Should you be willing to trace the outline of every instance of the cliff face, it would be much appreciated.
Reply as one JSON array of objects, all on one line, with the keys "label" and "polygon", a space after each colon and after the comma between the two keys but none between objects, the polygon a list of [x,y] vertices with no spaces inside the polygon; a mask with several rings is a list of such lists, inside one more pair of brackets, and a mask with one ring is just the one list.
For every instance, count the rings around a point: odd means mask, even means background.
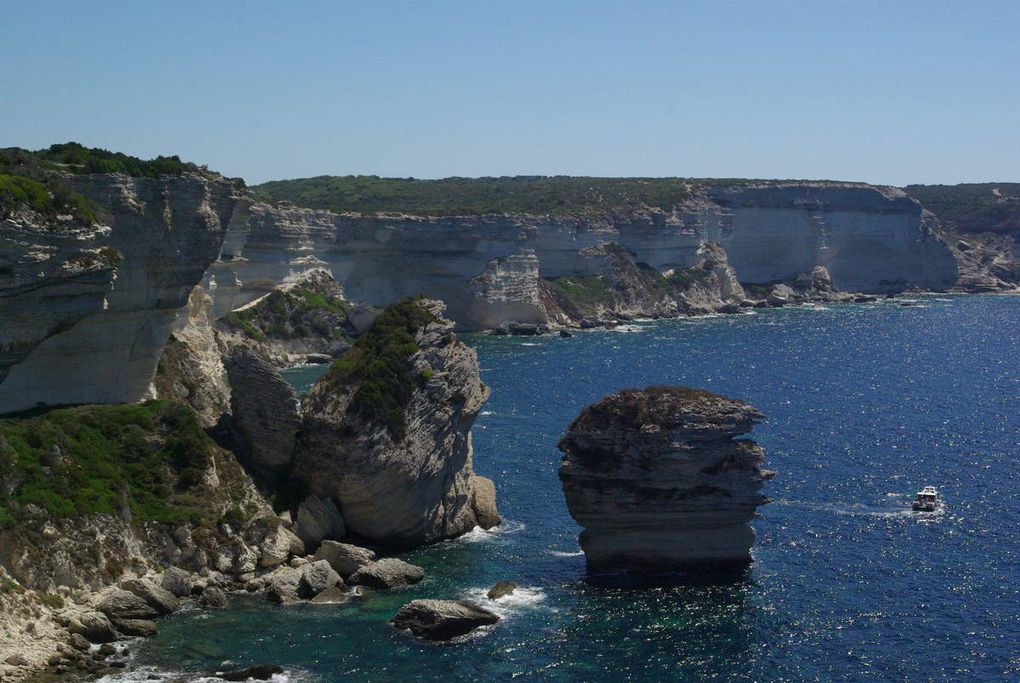
[{"label": "cliff face", "polygon": [[109,224],[88,226],[41,222],[30,216],[7,218],[0,226],[0,320],[0,413],[56,404],[131,402],[147,396],[159,358],[179,309],[187,303],[190,292],[219,253],[225,227],[239,195],[233,184],[223,177],[197,173],[155,178],[134,178],[117,174],[67,176],[66,182],[75,191],[100,204],[109,213]]},{"label": "cliff face", "polygon": [[837,289],[867,292],[894,292],[910,287],[946,289],[956,280],[956,264],[947,246],[932,233],[933,219],[900,190],[845,183],[746,183],[694,186],[690,198],[670,212],[659,209],[633,210],[624,215],[580,216],[368,217],[257,203],[246,209],[248,218],[231,223],[222,258],[210,269],[218,315],[258,296],[294,272],[317,266],[328,267],[351,299],[380,305],[406,296],[424,294],[447,301],[450,317],[465,329],[491,328],[506,320],[546,322],[546,313],[539,304],[541,279],[594,276],[587,249],[614,242],[632,252],[636,260],[660,272],[695,266],[706,243],[720,244],[741,283],[768,283],[793,279],[819,265],[827,268]]},{"label": "cliff face", "polygon": [[808,183],[786,184],[708,186],[707,195],[725,211],[705,215],[710,234],[718,230],[718,242],[724,246],[741,282],[760,283],[792,279],[820,265],[828,269],[834,286],[839,290],[874,293],[898,292],[906,288],[947,289],[956,281],[956,264],[946,245],[935,235],[936,219],[899,189],[852,184]]},{"label": "cliff face", "polygon": [[303,425],[293,463],[293,474],[308,497],[332,502],[339,509],[348,533],[382,544],[411,546],[457,536],[479,525],[487,528],[497,524],[491,483],[475,475],[472,468],[470,429],[489,391],[480,381],[476,352],[452,335],[453,322],[442,318],[443,303],[429,300],[405,300],[383,311],[373,325],[313,388],[302,403]]},{"label": "cliff face", "polygon": [[571,516],[584,528],[580,540],[590,570],[601,572],[624,570],[638,575],[702,569],[741,569],[751,562],[750,550],[755,536],[749,522],[754,518],[757,506],[768,501],[758,491],[772,473],[758,468],[764,457],[762,449],[752,441],[733,439],[750,431],[762,415],[749,405],[704,391],[675,387],[651,387],[642,391],[630,390],[605,398],[584,410],[570,426],[558,447],[565,453],[559,472]]}]

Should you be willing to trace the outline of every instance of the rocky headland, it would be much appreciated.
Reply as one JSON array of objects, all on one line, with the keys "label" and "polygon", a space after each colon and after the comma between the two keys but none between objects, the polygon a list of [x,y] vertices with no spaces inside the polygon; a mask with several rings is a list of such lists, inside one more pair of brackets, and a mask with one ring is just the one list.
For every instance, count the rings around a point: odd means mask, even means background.
[{"label": "rocky headland", "polygon": [[558,445],[564,454],[559,473],[570,514],[584,528],[579,538],[590,571],[602,574],[621,571],[634,576],[740,571],[751,563],[751,548],[756,534],[750,525],[758,506],[768,501],[759,491],[772,472],[760,468],[764,451],[751,440],[737,438],[749,432],[762,415],[750,405],[701,390],[678,387],[652,387],[642,390],[627,390],[605,398],[583,410]]}]

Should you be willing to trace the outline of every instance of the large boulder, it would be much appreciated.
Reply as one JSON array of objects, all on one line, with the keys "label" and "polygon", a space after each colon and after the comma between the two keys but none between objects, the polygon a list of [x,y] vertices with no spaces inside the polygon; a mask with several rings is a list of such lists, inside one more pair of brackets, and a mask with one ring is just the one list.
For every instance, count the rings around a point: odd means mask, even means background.
[{"label": "large boulder", "polygon": [[480,524],[474,505],[470,429],[489,392],[481,381],[476,353],[454,336],[454,323],[441,317],[445,307],[441,302],[409,298],[387,308],[347,354],[320,379],[302,401],[303,425],[293,471],[307,492],[338,503],[348,532],[380,545],[412,546],[461,535]]},{"label": "large boulder", "polygon": [[176,597],[180,598],[189,596],[191,593],[192,581],[191,576],[188,572],[176,567],[169,567],[164,572],[161,582],[162,587]]},{"label": "large boulder", "polygon": [[346,579],[364,566],[368,565],[376,559],[375,553],[369,549],[354,545],[327,540],[322,542],[314,556],[314,560],[325,560],[342,578]]},{"label": "large boulder", "polygon": [[223,590],[215,586],[206,586],[202,591],[199,597],[199,601],[204,607],[218,609],[227,607],[229,603],[228,597]]},{"label": "large boulder", "polygon": [[401,607],[391,622],[396,628],[410,630],[413,634],[429,640],[444,641],[469,633],[477,628],[497,623],[500,617],[494,613],[467,601],[439,600],[420,599],[412,601]]},{"label": "large boulder", "polygon": [[773,286],[770,290],[766,300],[770,306],[781,307],[795,302],[796,294],[790,286],[785,284],[778,284]]},{"label": "large boulder", "polygon": [[149,637],[154,636],[157,632],[157,626],[154,621],[146,619],[136,619],[126,618],[124,619],[114,619],[113,624],[118,631],[126,636],[135,637]]},{"label": "large boulder", "polygon": [[109,619],[104,613],[96,611],[86,611],[70,619],[67,627],[69,632],[81,635],[93,643],[108,643],[116,640],[117,636],[112,624]]},{"label": "large boulder", "polygon": [[98,604],[97,609],[112,620],[125,619],[150,619],[161,616],[161,612],[147,603],[144,599],[131,592],[122,589],[118,589],[113,591]]},{"label": "large boulder", "polygon": [[292,556],[302,555],[304,551],[304,544],[301,539],[280,522],[274,525],[266,534],[259,547],[260,551],[259,567],[272,567],[284,563]]},{"label": "large boulder", "polygon": [[629,390],[607,397],[584,410],[568,429],[558,447],[565,453],[559,472],[570,513],[583,528],[580,539],[589,569],[600,572],[622,570],[635,574],[654,574],[706,569],[741,570],[751,562],[750,550],[756,534],[750,525],[758,506],[768,501],[758,492],[772,473],[758,467],[764,458],[762,449],[752,441],[734,438],[746,434],[763,415],[750,405],[701,390],[678,387],[650,387],[644,390]]},{"label": "large boulder", "polygon": [[312,598],[326,590],[344,584],[341,578],[324,559],[303,565],[297,568],[280,569],[263,580],[265,596],[267,600],[281,604],[288,604]]},{"label": "large boulder", "polygon": [[488,591],[487,594],[488,599],[494,601],[511,594],[519,587],[518,583],[511,581],[500,581],[492,586]]},{"label": "large boulder", "polygon": [[290,604],[301,600],[298,590],[302,575],[301,568],[293,568],[275,572],[264,580],[264,595],[267,600],[279,604]]},{"label": "large boulder", "polygon": [[141,598],[161,615],[169,614],[180,608],[179,600],[167,590],[148,580],[142,579],[130,579],[120,583],[120,587]]},{"label": "large boulder", "polygon": [[384,558],[361,567],[350,577],[349,582],[353,585],[360,585],[380,589],[387,589],[403,587],[421,581],[425,574],[424,569],[395,558]]},{"label": "large boulder", "polygon": [[324,540],[338,540],[346,534],[346,524],[336,504],[329,498],[313,495],[306,498],[299,506],[295,517],[294,530],[307,549],[315,548]]},{"label": "large boulder", "polygon": [[342,578],[326,561],[320,560],[309,563],[301,568],[302,574],[299,584],[299,594],[304,598],[309,599],[314,597],[326,590],[343,584]]},{"label": "large boulder", "polygon": [[472,479],[472,505],[478,526],[484,529],[488,529],[498,526],[502,521],[496,505],[496,493],[495,486],[491,479],[476,475]]}]

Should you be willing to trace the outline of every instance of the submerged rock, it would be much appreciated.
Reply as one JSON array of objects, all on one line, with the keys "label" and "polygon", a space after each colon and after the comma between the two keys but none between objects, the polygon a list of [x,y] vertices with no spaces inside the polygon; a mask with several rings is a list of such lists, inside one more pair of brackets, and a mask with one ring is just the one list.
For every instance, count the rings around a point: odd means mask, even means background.
[{"label": "submerged rock", "polygon": [[444,641],[466,634],[480,627],[493,624],[499,621],[500,617],[494,613],[467,601],[419,599],[412,601],[401,607],[391,622],[396,628],[410,630],[413,634],[429,640]]},{"label": "submerged rock", "polygon": [[265,664],[261,664],[245,668],[226,672],[217,672],[216,676],[226,681],[270,680],[274,675],[283,673],[283,668],[277,665]]},{"label": "submerged rock", "polygon": [[518,583],[511,581],[500,581],[491,587],[487,593],[488,599],[495,601],[502,597],[512,594],[519,586]]},{"label": "submerged rock", "polygon": [[740,569],[752,562],[750,551],[755,535],[750,523],[758,506],[768,501],[758,490],[773,473],[759,468],[764,451],[752,441],[733,438],[748,432],[763,415],[747,404],[701,390],[676,387],[651,387],[644,390],[629,390],[607,397],[585,409],[571,425],[558,447],[565,453],[559,472],[570,513],[583,528],[580,538],[589,569],[599,572],[623,570],[637,575],[700,569]]},{"label": "submerged rock", "polygon": [[314,604],[342,604],[348,602],[351,598],[350,592],[340,587],[333,587],[324,590],[309,601]]}]

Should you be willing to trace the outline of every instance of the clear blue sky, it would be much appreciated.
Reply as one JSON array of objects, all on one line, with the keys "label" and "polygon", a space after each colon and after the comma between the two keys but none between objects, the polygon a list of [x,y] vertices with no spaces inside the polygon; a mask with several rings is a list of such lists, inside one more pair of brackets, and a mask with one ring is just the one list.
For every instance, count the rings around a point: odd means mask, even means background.
[{"label": "clear blue sky", "polygon": [[68,139],[147,157],[174,153],[253,183],[270,179],[352,173],[424,177],[537,174],[831,178],[887,183],[1020,180],[1020,1],[870,0],[649,2],[445,0],[334,2],[7,1],[2,8],[0,145],[37,148]]}]

